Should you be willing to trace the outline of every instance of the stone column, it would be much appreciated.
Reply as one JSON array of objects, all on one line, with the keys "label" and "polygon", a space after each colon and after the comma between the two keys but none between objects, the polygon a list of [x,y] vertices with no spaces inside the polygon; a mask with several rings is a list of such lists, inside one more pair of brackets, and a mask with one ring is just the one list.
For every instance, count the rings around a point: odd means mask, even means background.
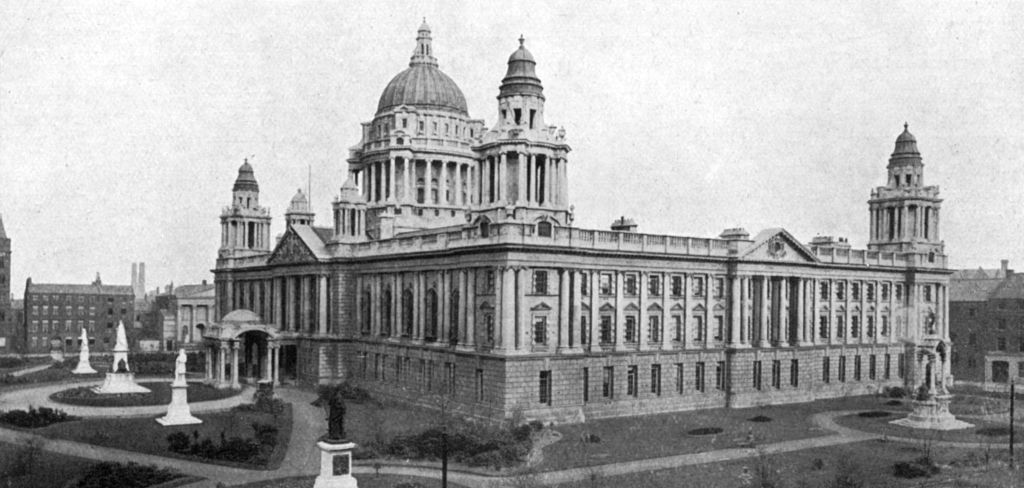
[{"label": "stone column", "polygon": [[570,339],[570,347],[574,349],[574,352],[582,352],[582,326],[581,322],[582,312],[582,286],[583,274],[578,270],[569,270],[572,282],[571,284],[572,290],[570,300],[569,321],[571,330]]},{"label": "stone column", "polygon": [[683,282],[683,290],[682,335],[683,349],[689,349],[693,348],[693,343],[692,334],[690,333],[692,316],[690,293],[690,281],[692,278],[692,274],[683,274],[682,278]]},{"label": "stone column", "polygon": [[394,157],[390,157],[387,161],[387,175],[388,179],[387,184],[387,191],[386,202],[393,202],[397,201],[396,194],[396,162]]},{"label": "stone column", "polygon": [[499,154],[499,166],[496,180],[497,184],[496,201],[504,206],[508,202],[507,189],[508,170],[507,159],[507,155],[504,151]]},{"label": "stone column", "polygon": [[318,288],[319,289],[318,298],[318,333],[321,335],[327,335],[327,321],[328,301],[327,278],[326,276],[318,276],[319,285]]},{"label": "stone column", "polygon": [[741,307],[741,278],[735,275],[730,278],[731,284],[731,288],[729,296],[730,309],[728,337],[728,343],[730,347],[737,347],[741,346],[741,337],[740,330],[742,326]]},{"label": "stone column", "polygon": [[567,166],[567,159],[561,157],[559,165],[560,170],[559,175],[559,181],[558,194],[559,204],[562,206],[568,206],[568,189]]},{"label": "stone column", "polygon": [[506,353],[510,353],[516,350],[519,339],[516,334],[515,319],[515,297],[516,281],[515,270],[511,267],[503,267],[498,270],[500,276],[501,286],[500,291],[501,293],[499,302],[500,308],[501,346],[501,350]]},{"label": "stone column", "polygon": [[231,381],[231,388],[240,388],[239,377],[239,346],[238,341],[232,341],[231,344],[232,358]]},{"label": "stone column", "polygon": [[638,348],[640,350],[647,350],[650,337],[647,331],[649,319],[648,306],[647,286],[648,272],[642,271],[637,273],[638,299],[637,329],[636,333]]},{"label": "stone column", "polygon": [[[520,305],[525,304],[526,294],[530,286],[530,274],[532,270],[525,268],[513,268],[516,279],[514,281],[516,286],[514,295],[515,299],[512,306],[512,316],[514,320],[515,327],[516,349],[522,351],[527,352],[531,351],[534,342],[531,319],[529,310],[519,310]],[[556,343],[556,348],[558,338],[547,331],[548,335],[545,339],[547,344]],[[557,320],[553,320],[548,326],[556,328],[557,335]]]},{"label": "stone column", "polygon": [[557,271],[559,279],[559,298],[558,303],[559,307],[558,314],[558,350],[563,351],[570,349],[573,345],[570,343],[569,324],[570,294],[569,289],[570,271],[566,269],[560,269]]},{"label": "stone column", "polygon": [[442,270],[440,273],[440,283],[438,296],[438,311],[440,314],[440,325],[438,333],[439,335],[438,342],[444,344],[449,343],[450,321],[451,316],[450,289],[450,276],[448,272]]},{"label": "stone column", "polygon": [[[625,302],[623,298],[623,286],[624,276],[623,272],[617,270],[614,272],[615,294],[615,313],[616,311],[614,326],[614,346],[615,350],[623,350],[625,345],[624,335],[625,331],[625,314],[624,312]],[[544,185],[547,186],[547,180]]]},{"label": "stone column", "polygon": [[798,278],[797,285],[798,292],[797,299],[797,346],[803,346],[807,344],[806,304],[806,297],[807,285],[806,279]]},{"label": "stone column", "polygon": [[414,325],[413,336],[417,343],[422,343],[424,339],[425,309],[424,305],[425,295],[425,276],[422,271],[414,272]]},{"label": "stone column", "polygon": [[760,299],[759,307],[760,311],[758,319],[759,323],[759,328],[758,347],[765,348],[770,346],[769,333],[769,309],[768,305],[769,295],[768,290],[771,285],[770,277],[762,275],[760,279],[761,285],[759,292]]},{"label": "stone column", "polygon": [[399,273],[395,273],[390,276],[391,288],[391,310],[389,311],[391,315],[391,328],[393,337],[402,337],[402,321],[400,315],[401,308],[400,305],[403,291],[401,285]]},{"label": "stone column", "polygon": [[528,156],[520,152],[517,155],[517,174],[518,186],[517,190],[516,203],[521,206],[526,203],[527,186],[526,169]]},{"label": "stone column", "polygon": [[414,180],[413,180],[415,161],[407,158],[403,158],[403,186],[404,188],[402,201],[406,203],[413,203],[415,200],[415,190],[413,184]]},{"label": "stone column", "polygon": [[525,161],[523,161],[525,165],[526,183],[526,204],[532,204],[535,200],[536,178],[534,164],[534,156],[532,153],[526,155]]},{"label": "stone column", "polygon": [[544,183],[545,201],[544,203],[546,207],[552,207],[553,205],[552,199],[554,194],[553,188],[555,180],[553,168],[554,166],[553,158],[545,158],[545,168]]},{"label": "stone column", "polygon": [[588,351],[593,351],[600,350],[600,337],[595,336],[595,331],[599,333],[600,329],[598,323],[600,319],[599,312],[600,301],[599,300],[599,280],[600,272],[595,269],[591,269],[588,276],[589,282],[589,312],[588,329],[586,335],[588,340],[587,347]]},{"label": "stone column", "polygon": [[213,373],[214,369],[212,361],[213,361],[213,357],[212,346],[208,346],[204,348],[205,353],[205,357],[204,378],[208,381],[213,380]]},{"label": "stone column", "polygon": [[671,316],[669,307],[668,298],[670,294],[670,282],[671,276],[667,273],[661,274],[661,309],[662,309],[660,321],[661,333],[661,349],[666,351],[672,349],[672,341],[675,332],[670,330],[669,320]]},{"label": "stone column", "polygon": [[455,171],[454,180],[453,178],[455,189],[454,188],[453,200],[454,204],[458,206],[462,206],[465,204],[464,200],[462,196],[462,163],[455,163],[454,167]]},{"label": "stone column", "polygon": [[265,347],[265,353],[262,368],[260,381],[272,381],[272,345],[268,340]]},{"label": "stone column", "polygon": [[218,341],[218,352],[216,356],[217,374],[216,378],[218,387],[225,384],[225,377],[227,361],[227,353],[228,349],[226,343],[222,341]]},{"label": "stone column", "polygon": [[280,362],[280,345],[275,343],[272,349],[272,358],[271,362],[272,366],[272,382],[275,386],[280,384],[279,374]]},{"label": "stone column", "polygon": [[469,349],[474,349],[476,341],[476,269],[471,268],[466,271],[466,295],[465,306],[466,311],[465,344]]}]

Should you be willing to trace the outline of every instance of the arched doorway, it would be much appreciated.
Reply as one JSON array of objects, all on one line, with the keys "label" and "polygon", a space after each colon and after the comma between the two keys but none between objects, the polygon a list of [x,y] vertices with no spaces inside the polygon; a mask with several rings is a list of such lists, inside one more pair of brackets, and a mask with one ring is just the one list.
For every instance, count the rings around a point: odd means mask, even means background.
[{"label": "arched doorway", "polygon": [[270,335],[260,330],[251,330],[238,335],[239,349],[239,365],[240,381],[247,383],[256,383],[270,379],[268,346]]}]

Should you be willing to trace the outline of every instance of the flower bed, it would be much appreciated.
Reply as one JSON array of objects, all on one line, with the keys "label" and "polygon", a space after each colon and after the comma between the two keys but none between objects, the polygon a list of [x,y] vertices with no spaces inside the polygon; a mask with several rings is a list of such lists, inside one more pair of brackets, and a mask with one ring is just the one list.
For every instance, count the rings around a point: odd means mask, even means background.
[{"label": "flower bed", "polygon": [[[170,402],[172,394],[170,383],[164,382],[147,382],[140,385],[150,389],[151,393],[117,394],[99,394],[94,392],[91,387],[81,387],[64,390],[51,395],[50,399],[56,402],[72,405],[96,407],[123,407],[165,405]],[[240,393],[236,390],[226,389],[217,389],[211,386],[197,383],[190,383],[188,387],[188,403],[217,400],[230,397]]]}]

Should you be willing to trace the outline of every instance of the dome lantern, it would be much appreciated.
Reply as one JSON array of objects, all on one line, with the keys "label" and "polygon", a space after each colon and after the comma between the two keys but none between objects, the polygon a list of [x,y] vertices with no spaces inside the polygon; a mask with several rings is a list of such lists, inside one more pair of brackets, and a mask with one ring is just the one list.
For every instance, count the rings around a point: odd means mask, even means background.
[{"label": "dome lantern", "polygon": [[425,20],[418,31],[416,48],[410,60],[409,68],[396,75],[388,84],[382,93],[378,105],[377,114],[379,115],[388,110],[404,105],[456,112],[461,115],[468,116],[468,108],[464,94],[454,81],[438,68],[437,58],[433,57],[431,31]]}]

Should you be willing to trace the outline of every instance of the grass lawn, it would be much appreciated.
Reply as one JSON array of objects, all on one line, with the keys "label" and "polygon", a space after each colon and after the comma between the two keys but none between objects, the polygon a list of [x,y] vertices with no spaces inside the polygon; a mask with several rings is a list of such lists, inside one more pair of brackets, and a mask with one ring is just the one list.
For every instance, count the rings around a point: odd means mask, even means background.
[{"label": "grass lawn", "polygon": [[[898,413],[894,414],[888,417],[877,417],[865,418],[855,414],[837,418],[836,422],[840,425],[862,431],[898,437],[903,437],[934,441],[944,441],[1001,444],[1005,444],[1009,437],[1008,422],[990,422],[967,419],[974,427],[964,429],[941,431],[911,428],[888,423],[906,416],[903,412]],[[989,428],[1004,428],[1005,435],[981,435],[977,431]],[[1016,426],[1016,438],[1024,440],[1024,426]]]},{"label": "grass lawn", "polygon": [[0,486],[18,488],[61,486],[69,480],[82,474],[89,466],[93,465],[95,461],[52,453],[39,450],[32,461],[25,461],[23,457],[26,449],[23,444],[12,444],[0,441]]},{"label": "grass lawn", "polygon": [[[829,435],[829,431],[815,427],[809,419],[812,414],[828,410],[898,408],[885,406],[886,398],[865,396],[806,403],[738,409],[717,409],[595,420],[580,424],[556,426],[555,430],[562,434],[562,440],[546,447],[543,452],[543,461],[537,466],[541,471],[692,453],[743,446],[752,431],[755,442],[759,444]],[[722,432],[715,435],[689,435],[688,431],[706,427],[722,428]],[[587,434],[596,435],[601,439],[598,443],[580,441]],[[763,415],[772,419],[768,422],[755,422],[748,419]]]},{"label": "grass lawn", "polygon": [[[441,486],[440,475],[435,479],[408,476],[384,475],[379,476],[360,474],[356,476],[359,488],[393,488],[403,483],[416,483],[425,488],[435,488]],[[315,476],[298,477],[266,481],[242,485],[238,488],[312,488],[315,481]],[[452,488],[463,488],[463,486],[455,484],[449,481],[448,486]]]},{"label": "grass lawn", "polygon": [[[215,464],[222,464],[252,469],[277,469],[287,449],[290,435],[291,417],[289,406],[284,413],[275,417],[269,414],[255,412],[233,411],[194,415],[202,420],[203,424],[165,427],[159,424],[152,418],[124,419],[86,419],[56,424],[32,431],[48,437],[65,439],[113,448]],[[173,432],[183,432],[191,437],[197,431],[201,439],[206,437],[218,443],[222,433],[228,438],[233,437],[254,438],[254,432],[251,426],[253,422],[277,425],[279,429],[276,446],[268,464],[264,466],[252,464],[229,463],[169,452],[167,438]]]},{"label": "grass lawn", "polygon": [[433,424],[440,416],[437,412],[429,409],[386,400],[379,406],[371,402],[358,404],[353,402],[346,403],[345,427],[346,433],[355,443],[362,445],[387,441],[396,436],[405,435],[421,432]]},{"label": "grass lawn", "polygon": [[[170,403],[172,392],[170,382],[146,382],[139,385],[150,389],[152,393],[142,394],[107,395],[94,393],[90,387],[84,387],[72,388],[58,392],[49,397],[55,402],[73,405],[99,407],[119,407],[165,405]],[[188,387],[188,401],[192,403],[227,398],[238,394],[241,390],[223,389],[218,389],[208,385],[196,383],[190,383]]]},{"label": "grass lawn", "polygon": [[945,465],[939,474],[930,478],[901,479],[892,475],[892,466],[895,462],[916,460],[923,453],[919,445],[875,440],[831,447],[766,456],[763,462],[757,458],[699,465],[596,479],[560,485],[559,488],[616,488],[638,486],[649,488],[769,486],[757,484],[756,477],[752,484],[744,484],[744,473],[754,474],[762,464],[770,474],[775,488],[804,488],[829,486],[844,463],[850,467],[853,479],[863,481],[863,487],[959,487],[996,488],[1021,486],[1023,471],[1012,472],[997,462],[985,466],[975,452],[959,449],[932,449],[933,457],[940,466]]},{"label": "grass lawn", "polygon": [[31,373],[18,377],[4,376],[0,376],[0,387],[8,386],[15,387],[19,385],[55,382],[60,382],[72,380],[98,380],[103,378],[103,371],[94,374],[84,375],[74,375],[67,369],[58,366]]}]

